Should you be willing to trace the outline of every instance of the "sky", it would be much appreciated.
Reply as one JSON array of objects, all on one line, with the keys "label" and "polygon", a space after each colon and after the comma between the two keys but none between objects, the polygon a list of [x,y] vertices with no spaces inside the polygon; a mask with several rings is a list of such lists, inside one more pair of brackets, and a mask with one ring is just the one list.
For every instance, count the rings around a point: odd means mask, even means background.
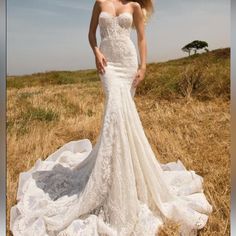
[{"label": "sky", "polygon": [[[21,75],[56,70],[71,70],[90,69],[95,68],[94,57],[88,41],[88,32],[92,9],[95,0],[7,0],[7,75]],[[148,53],[147,62],[160,62],[182,57],[187,55],[180,49],[192,40],[203,40],[208,42],[210,50],[227,47],[230,47],[230,0],[154,0],[155,11],[146,27],[146,33]],[[131,36],[137,48],[136,35],[135,30],[133,30]],[[99,44],[100,38],[98,30],[97,35]]]}]

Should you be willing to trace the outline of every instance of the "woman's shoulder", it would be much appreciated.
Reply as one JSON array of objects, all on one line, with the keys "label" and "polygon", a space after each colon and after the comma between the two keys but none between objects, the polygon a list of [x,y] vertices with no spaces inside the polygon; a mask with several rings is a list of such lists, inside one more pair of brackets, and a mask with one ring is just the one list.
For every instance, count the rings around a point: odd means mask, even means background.
[{"label": "woman's shoulder", "polygon": [[[133,12],[141,10],[141,6],[138,2],[134,1],[127,1],[128,3],[131,7],[133,11]],[[95,0],[95,6],[96,4],[99,8],[103,5],[106,4],[110,4],[110,1],[108,0]]]},{"label": "woman's shoulder", "polygon": [[129,1],[129,3],[136,7],[139,7],[140,5],[140,3],[135,1]]},{"label": "woman's shoulder", "polygon": [[[127,1],[131,6],[137,8],[141,8],[141,6],[138,2],[134,1]],[[111,1],[107,0],[95,0],[95,3],[100,4],[104,3],[108,3]]]},{"label": "woman's shoulder", "polygon": [[106,0],[95,0],[95,4],[98,5],[100,5],[108,1]]},{"label": "woman's shoulder", "polygon": [[95,4],[102,4],[110,1],[106,0],[95,0]]},{"label": "woman's shoulder", "polygon": [[130,1],[130,3],[134,9],[141,9],[141,5],[137,2],[133,1]]},{"label": "woman's shoulder", "polygon": [[95,5],[96,5],[100,8],[105,5],[108,4],[112,3],[108,0],[95,0]]},{"label": "woman's shoulder", "polygon": [[106,1],[107,0],[95,0],[95,4],[98,4],[99,5]]},{"label": "woman's shoulder", "polygon": [[94,2],[95,8],[100,9],[101,9],[102,5],[108,0],[95,0],[95,4]]}]

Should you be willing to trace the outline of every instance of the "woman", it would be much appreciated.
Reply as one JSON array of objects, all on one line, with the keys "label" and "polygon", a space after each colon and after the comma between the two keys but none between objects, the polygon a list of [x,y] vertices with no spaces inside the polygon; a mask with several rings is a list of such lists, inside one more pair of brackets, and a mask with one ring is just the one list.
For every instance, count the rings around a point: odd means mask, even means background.
[{"label": "woman", "polygon": [[[69,142],[52,154],[44,161],[39,160],[33,168],[27,172],[21,173],[17,198],[19,203],[11,209],[11,230],[14,235],[38,235],[79,236],[112,235],[129,236],[133,235],[144,236],[154,236],[167,219],[173,220],[180,225],[180,235],[196,235],[198,229],[203,228],[213,208],[208,202],[202,190],[202,178],[193,171],[187,171],[181,162],[162,164],[158,162],[146,137],[133,100],[136,88],[144,78],[146,69],[146,43],[144,31],[145,16],[152,12],[152,2],[148,0],[133,1],[101,0],[95,3],[91,20],[89,34],[89,40],[96,59],[96,64],[105,93],[106,99],[101,131],[94,148],[88,139]],[[130,38],[130,32],[132,27],[136,28],[140,58],[139,66],[135,48]],[[100,47],[97,46],[96,31],[98,25],[100,26],[101,42]]]}]

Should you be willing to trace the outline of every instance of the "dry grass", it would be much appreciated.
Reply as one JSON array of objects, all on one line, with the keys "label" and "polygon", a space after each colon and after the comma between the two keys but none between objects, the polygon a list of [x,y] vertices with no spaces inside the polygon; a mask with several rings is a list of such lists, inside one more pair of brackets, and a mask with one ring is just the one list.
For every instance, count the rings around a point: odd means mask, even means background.
[{"label": "dry grass", "polygon": [[[229,219],[230,215],[230,163],[229,158],[230,130],[229,91],[229,55],[226,50],[219,50],[214,53],[163,63],[149,65],[147,79],[137,91],[135,101],[147,136],[158,159],[163,162],[173,161],[180,159],[188,169],[192,169],[204,177],[205,192],[214,209],[207,225],[199,234],[203,236],[218,235],[230,235]],[[19,173],[32,167],[38,158],[44,158],[66,142],[84,138],[89,138],[94,145],[100,129],[104,98],[100,82],[94,71],[82,71],[78,72],[52,72],[36,74],[28,77],[8,79],[8,124],[8,162],[7,181],[8,193],[7,197],[8,221],[10,208],[16,203],[16,192]],[[177,226],[169,222],[160,233],[160,236],[171,235],[177,235]],[[203,70],[201,66],[208,56],[207,68]],[[66,76],[70,78],[68,83]]]}]

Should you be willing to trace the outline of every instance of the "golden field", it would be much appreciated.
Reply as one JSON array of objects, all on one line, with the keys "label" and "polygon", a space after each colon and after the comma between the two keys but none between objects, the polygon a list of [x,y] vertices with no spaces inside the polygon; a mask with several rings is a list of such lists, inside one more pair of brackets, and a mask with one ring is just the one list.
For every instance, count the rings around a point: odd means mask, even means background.
[{"label": "golden field", "polygon": [[[147,75],[136,91],[135,100],[145,132],[158,159],[164,163],[180,159],[188,169],[194,170],[204,178],[204,190],[208,199],[213,206],[214,210],[205,228],[198,233],[202,236],[230,235],[230,159],[229,155],[230,145],[230,49],[220,49],[211,52],[162,63],[152,63],[148,65]],[[88,138],[95,144],[101,125],[101,119],[104,107],[104,95],[99,78],[95,70],[85,70],[83,71],[54,71],[23,76],[12,76],[7,79],[7,150],[8,154],[7,167],[7,201],[8,235],[10,235],[9,228],[9,214],[11,206],[16,205],[16,195],[19,173],[31,168],[38,158],[44,159],[50,154],[65,143],[74,140]],[[177,235],[177,226],[170,222],[163,228],[160,236]]]}]

